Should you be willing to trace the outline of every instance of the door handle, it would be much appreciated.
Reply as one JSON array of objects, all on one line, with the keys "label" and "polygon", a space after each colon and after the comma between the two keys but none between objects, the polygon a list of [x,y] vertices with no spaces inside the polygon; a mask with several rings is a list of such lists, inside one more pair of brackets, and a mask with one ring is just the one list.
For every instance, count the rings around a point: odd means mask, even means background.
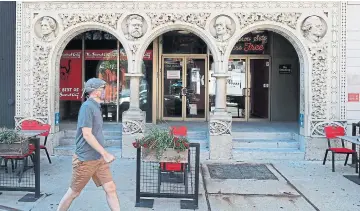
[{"label": "door handle", "polygon": [[183,87],[181,90],[181,94],[182,96],[186,96],[187,94],[187,88]]}]

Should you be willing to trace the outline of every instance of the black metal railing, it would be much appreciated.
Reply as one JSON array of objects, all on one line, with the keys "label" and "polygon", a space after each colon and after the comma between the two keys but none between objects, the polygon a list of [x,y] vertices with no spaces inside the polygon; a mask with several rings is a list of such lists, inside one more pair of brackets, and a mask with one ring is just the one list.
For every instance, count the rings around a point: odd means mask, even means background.
[{"label": "black metal railing", "polygon": [[154,200],[152,199],[144,199],[141,197],[154,198],[173,198],[192,199],[190,200],[181,200],[180,205],[182,209],[198,209],[199,181],[200,153],[200,143],[191,143],[189,149],[188,158],[188,162],[181,171],[164,171],[159,162],[142,161],[141,147],[137,149],[137,158],[136,181],[136,207],[143,207],[152,208]]},{"label": "black metal railing", "polygon": [[16,157],[0,157],[0,191],[22,191],[32,192],[36,193],[30,198],[37,199],[41,197],[40,190],[40,144],[39,146],[40,138],[33,138],[29,141],[34,144],[35,150],[33,154],[22,159],[16,159]]}]

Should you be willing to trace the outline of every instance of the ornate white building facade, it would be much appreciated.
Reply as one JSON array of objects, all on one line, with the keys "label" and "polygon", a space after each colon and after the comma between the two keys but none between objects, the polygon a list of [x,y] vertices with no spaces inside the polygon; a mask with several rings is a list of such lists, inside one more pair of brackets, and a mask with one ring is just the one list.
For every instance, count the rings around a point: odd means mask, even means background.
[{"label": "ornate white building facade", "polygon": [[[17,2],[16,63],[16,124],[20,124],[25,119],[31,118],[52,124],[55,120],[55,113],[59,111],[59,63],[63,51],[70,40],[81,33],[90,30],[101,30],[111,33],[122,43],[128,57],[128,71],[127,75],[130,79],[131,98],[130,108],[123,116],[123,156],[132,157],[135,150],[130,150],[132,139],[143,134],[145,118],[139,107],[139,80],[142,76],[141,67],[143,56],[149,44],[156,38],[166,32],[174,30],[187,30],[203,39],[212,53],[215,65],[216,89],[215,109],[211,114],[209,122],[210,146],[210,159],[231,159],[231,128],[232,122],[231,117],[226,111],[226,95],[224,91],[226,86],[228,59],[235,44],[244,34],[256,30],[269,30],[284,36],[294,47],[298,55],[300,64],[300,114],[301,118],[300,135],[304,142],[308,159],[318,158],[316,148],[322,154],[325,146],[323,128],[330,124],[346,126],[347,122],[346,109],[346,72],[345,68],[346,22],[346,11],[347,3],[335,2],[223,2],[184,2],[178,1],[96,2],[37,2]],[[59,129],[54,125],[52,131],[56,133]]]}]

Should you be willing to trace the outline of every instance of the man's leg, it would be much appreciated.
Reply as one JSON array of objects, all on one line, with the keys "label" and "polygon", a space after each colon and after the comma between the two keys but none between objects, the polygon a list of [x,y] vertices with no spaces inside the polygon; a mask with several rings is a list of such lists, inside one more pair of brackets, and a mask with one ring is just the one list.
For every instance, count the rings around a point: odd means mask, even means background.
[{"label": "man's leg", "polygon": [[67,192],[62,199],[59,204],[57,211],[67,211],[75,198],[78,197],[83,188],[84,188],[90,179],[94,174],[97,168],[98,163],[95,161],[87,161],[83,162],[78,160],[77,156],[73,156],[72,165],[73,166],[72,177],[71,185]]},{"label": "man's leg", "polygon": [[99,168],[97,170],[92,178],[93,178],[93,180],[97,186],[102,186],[106,193],[106,196],[109,207],[110,207],[111,211],[120,211],[120,205],[116,190],[116,186],[114,182],[113,181],[111,173],[109,164],[107,163],[102,159],[101,158],[101,163]]},{"label": "man's leg", "polygon": [[57,209],[57,211],[67,211],[75,198],[79,196],[80,193],[78,192],[73,191],[70,187],[68,190],[61,200]]},{"label": "man's leg", "polygon": [[106,194],[107,201],[109,206],[111,210],[112,211],[120,211],[120,205],[116,190],[116,186],[114,182],[112,181],[107,183],[106,183],[102,185],[104,190],[105,190]]}]

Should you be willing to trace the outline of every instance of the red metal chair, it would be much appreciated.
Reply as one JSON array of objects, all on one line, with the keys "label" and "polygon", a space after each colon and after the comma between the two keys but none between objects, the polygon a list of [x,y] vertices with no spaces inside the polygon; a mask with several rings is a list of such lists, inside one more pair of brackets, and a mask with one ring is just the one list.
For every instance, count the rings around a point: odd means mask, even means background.
[{"label": "red metal chair", "polygon": [[343,146],[339,148],[331,147],[331,140],[335,139],[339,136],[344,136],[345,134],[345,130],[343,127],[337,126],[326,126],[324,130],[325,132],[326,137],[328,141],[328,149],[326,149],[325,156],[323,161],[323,165],[325,165],[325,164],[327,157],[328,152],[331,151],[332,153],[332,172],[335,172],[335,154],[347,154],[344,166],[346,166],[349,156],[351,153],[353,157],[354,155],[356,165],[355,170],[356,168],[356,173],[358,173],[358,163],[357,152],[354,150],[345,147],[344,142],[345,141],[341,139],[342,145]]},{"label": "red metal chair", "polygon": [[[46,153],[49,162],[51,165],[51,160],[46,145],[48,136],[50,132],[51,125],[47,124],[43,124],[35,120],[26,120],[22,122],[21,127],[22,130],[43,130],[47,132],[45,132],[39,135],[39,136],[43,136],[45,137],[43,146],[40,143],[40,149],[44,149]],[[35,151],[35,147],[33,144],[30,144],[28,148]]]}]

